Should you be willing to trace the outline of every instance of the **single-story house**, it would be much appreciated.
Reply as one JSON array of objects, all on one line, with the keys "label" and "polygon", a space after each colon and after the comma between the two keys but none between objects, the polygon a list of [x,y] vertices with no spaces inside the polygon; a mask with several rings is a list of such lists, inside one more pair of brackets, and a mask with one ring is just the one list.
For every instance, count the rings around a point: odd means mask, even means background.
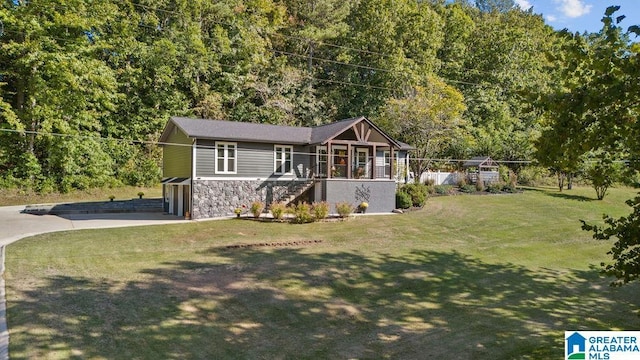
[{"label": "single-story house", "polygon": [[353,118],[315,127],[298,127],[177,117],[171,117],[160,138],[163,149],[163,187],[165,212],[181,216],[189,212],[192,219],[232,216],[237,208],[249,207],[252,202],[261,201],[268,205],[275,202],[309,201],[328,201],[335,213],[335,203],[346,201],[356,206],[362,202],[369,203],[368,212],[391,212],[395,207],[396,182],[406,182],[408,177],[408,152],[411,147],[392,138],[365,117]]}]

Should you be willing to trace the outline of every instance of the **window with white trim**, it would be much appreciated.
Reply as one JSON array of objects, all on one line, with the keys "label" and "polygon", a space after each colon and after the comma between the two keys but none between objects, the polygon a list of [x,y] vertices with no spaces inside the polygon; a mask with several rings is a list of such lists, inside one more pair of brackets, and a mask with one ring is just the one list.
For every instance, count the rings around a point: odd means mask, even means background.
[{"label": "window with white trim", "polygon": [[326,177],[327,175],[328,157],[327,146],[317,146],[316,149],[316,166],[317,164],[316,174],[321,177]]},{"label": "window with white trim", "polygon": [[274,174],[291,174],[292,172],[293,146],[274,145]]},{"label": "window with white trim", "polygon": [[220,174],[236,174],[237,170],[237,143],[221,142],[216,142],[215,147],[215,173]]}]

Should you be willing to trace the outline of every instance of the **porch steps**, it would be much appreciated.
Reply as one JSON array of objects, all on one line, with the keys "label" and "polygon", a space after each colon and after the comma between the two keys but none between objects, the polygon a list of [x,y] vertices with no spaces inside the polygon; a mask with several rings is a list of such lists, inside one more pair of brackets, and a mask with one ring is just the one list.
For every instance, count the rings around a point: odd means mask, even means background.
[{"label": "porch steps", "polygon": [[299,183],[294,186],[287,192],[279,198],[278,202],[282,202],[286,205],[288,205],[293,201],[298,198],[314,186],[314,180],[310,180],[308,181]]}]

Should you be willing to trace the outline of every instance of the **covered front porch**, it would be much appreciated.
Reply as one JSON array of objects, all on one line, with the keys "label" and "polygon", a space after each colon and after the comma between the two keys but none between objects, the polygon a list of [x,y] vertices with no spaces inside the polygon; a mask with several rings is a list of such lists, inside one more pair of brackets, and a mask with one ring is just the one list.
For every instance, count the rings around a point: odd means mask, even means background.
[{"label": "covered front porch", "polygon": [[315,178],[334,179],[380,179],[395,180],[398,176],[398,170],[400,169],[398,156],[401,145],[390,138],[369,121],[363,118],[359,121],[352,122],[337,131],[320,144],[315,146],[316,155]]}]

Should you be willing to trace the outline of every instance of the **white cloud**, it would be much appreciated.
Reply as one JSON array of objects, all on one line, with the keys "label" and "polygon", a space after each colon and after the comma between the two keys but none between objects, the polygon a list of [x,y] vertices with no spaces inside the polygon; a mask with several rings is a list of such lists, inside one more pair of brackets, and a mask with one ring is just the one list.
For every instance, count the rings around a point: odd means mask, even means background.
[{"label": "white cloud", "polygon": [[515,4],[524,10],[529,10],[532,6],[532,4],[527,0],[515,0]]},{"label": "white cloud", "polygon": [[555,22],[557,19],[557,17],[553,15],[546,15],[546,19],[550,22]]},{"label": "white cloud", "polygon": [[570,18],[576,18],[588,14],[593,6],[589,4],[585,4],[583,0],[554,0],[554,2],[558,3],[560,7],[556,8],[561,11],[564,15]]}]

